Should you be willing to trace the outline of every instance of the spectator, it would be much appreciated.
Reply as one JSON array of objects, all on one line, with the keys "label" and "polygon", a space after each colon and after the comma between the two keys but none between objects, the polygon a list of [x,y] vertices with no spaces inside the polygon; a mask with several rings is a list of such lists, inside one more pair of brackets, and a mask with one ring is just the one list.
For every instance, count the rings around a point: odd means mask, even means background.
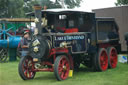
[{"label": "spectator", "polygon": [[22,39],[21,48],[22,48],[21,57],[23,57],[27,55],[28,54],[29,42],[29,31],[27,31],[29,30],[25,31]]}]

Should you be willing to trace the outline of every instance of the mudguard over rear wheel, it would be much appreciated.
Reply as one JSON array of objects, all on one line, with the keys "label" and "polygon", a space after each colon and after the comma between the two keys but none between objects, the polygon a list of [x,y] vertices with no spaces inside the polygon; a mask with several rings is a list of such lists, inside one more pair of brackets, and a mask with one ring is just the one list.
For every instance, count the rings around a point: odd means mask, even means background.
[{"label": "mudguard over rear wheel", "polygon": [[26,57],[21,57],[19,64],[19,65],[18,69],[20,77],[24,80],[33,79],[35,75],[35,72],[33,71],[34,67],[34,62],[33,62],[31,57],[29,56],[24,56]]},{"label": "mudguard over rear wheel", "polygon": [[67,79],[69,74],[70,66],[69,60],[65,55],[61,55],[57,57],[54,64],[54,72],[56,79],[60,81],[63,80]]}]

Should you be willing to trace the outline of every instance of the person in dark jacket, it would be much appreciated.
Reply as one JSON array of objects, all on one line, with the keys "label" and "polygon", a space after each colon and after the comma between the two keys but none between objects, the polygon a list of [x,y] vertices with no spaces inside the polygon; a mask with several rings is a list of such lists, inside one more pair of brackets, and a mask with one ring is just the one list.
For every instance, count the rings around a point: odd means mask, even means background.
[{"label": "person in dark jacket", "polygon": [[25,31],[22,39],[21,48],[22,48],[21,57],[23,57],[27,55],[28,54],[29,42],[29,31],[27,31],[29,30]]}]

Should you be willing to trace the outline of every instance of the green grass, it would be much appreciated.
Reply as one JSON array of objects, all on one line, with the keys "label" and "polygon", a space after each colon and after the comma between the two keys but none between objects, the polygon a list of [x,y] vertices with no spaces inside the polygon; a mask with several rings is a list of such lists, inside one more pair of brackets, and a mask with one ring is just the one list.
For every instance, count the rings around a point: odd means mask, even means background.
[{"label": "green grass", "polygon": [[67,80],[63,81],[57,81],[55,77],[53,72],[37,72],[35,78],[33,80],[29,80],[25,81],[21,79],[18,73],[18,62],[10,62],[6,63],[0,63],[0,85],[128,85],[128,64],[121,64],[119,63],[116,69],[108,69],[107,71],[103,72],[94,72],[84,67],[81,67],[79,72],[74,72],[74,74],[72,78],[68,78]]}]

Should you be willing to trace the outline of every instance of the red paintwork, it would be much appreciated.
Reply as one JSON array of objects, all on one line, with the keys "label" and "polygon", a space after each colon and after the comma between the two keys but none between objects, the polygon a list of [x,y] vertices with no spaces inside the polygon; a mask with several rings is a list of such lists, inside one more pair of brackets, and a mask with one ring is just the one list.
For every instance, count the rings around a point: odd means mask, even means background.
[{"label": "red paintwork", "polygon": [[53,69],[51,68],[45,68],[41,69],[34,69],[33,71],[37,72],[41,71],[45,72],[46,71],[53,72]]},{"label": "red paintwork", "polygon": [[64,80],[68,77],[69,72],[70,68],[69,62],[66,57],[62,56],[62,57],[59,62],[58,65],[59,65],[58,68],[58,73],[61,79]]},{"label": "red paintwork", "polygon": [[[73,69],[74,65],[73,67],[73,61],[72,56],[71,56],[67,53],[69,52],[67,48],[53,48],[53,50],[52,48],[48,57],[53,57],[53,58],[55,62],[56,57],[56,53],[63,53],[67,54],[71,65],[71,69]],[[50,62],[45,62],[47,61],[43,62],[42,61],[41,65],[46,65],[51,66],[51,68],[47,68],[39,69],[34,69],[33,71],[37,72],[40,71],[48,71],[53,72],[54,71],[53,66],[54,65]]]},{"label": "red paintwork", "polygon": [[74,68],[72,56],[70,55],[68,49],[66,48],[53,48],[53,50],[52,48],[48,57],[51,57],[53,54],[54,62],[56,58],[56,53],[66,53],[68,58],[69,58],[70,63],[71,65],[71,69],[73,69]]},{"label": "red paintwork", "polygon": [[[33,72],[34,68],[34,64],[32,60],[32,58],[28,58],[30,59],[26,59],[22,65],[23,71],[24,71],[24,75],[28,78],[32,78],[34,75],[34,70]],[[28,64],[28,62],[29,62],[29,63]]]},{"label": "red paintwork", "polygon": [[29,32],[31,31],[27,29],[26,31],[25,29],[25,32]]},{"label": "red paintwork", "polygon": [[55,29],[63,31],[65,33],[71,33],[78,32],[78,28],[70,28],[66,29],[65,27],[58,27]]},{"label": "red paintwork", "polygon": [[103,50],[99,56],[100,56],[100,66],[102,70],[103,71],[107,70],[108,66],[108,58],[107,54],[105,50]]},{"label": "red paintwork", "polygon": [[50,50],[50,53],[48,57],[52,57],[53,54],[54,57],[55,58],[56,53],[66,53],[67,54],[68,53],[68,49],[66,48],[54,48]]},{"label": "red paintwork", "polygon": [[46,68],[38,69],[33,69],[33,71],[37,72],[42,71],[46,71],[53,72],[54,71],[53,66],[54,65],[50,62],[45,62],[47,61],[41,63],[42,66],[46,65],[51,66],[50,68]]},{"label": "red paintwork", "polygon": [[41,64],[46,65],[52,66],[54,65],[50,62],[44,62]]},{"label": "red paintwork", "polygon": [[66,29],[64,33],[71,33],[78,32],[78,28],[68,28],[70,29]]},{"label": "red paintwork", "polygon": [[113,49],[115,48],[111,49],[110,56],[110,63],[112,68],[115,68],[117,64],[117,53],[115,49]]}]

